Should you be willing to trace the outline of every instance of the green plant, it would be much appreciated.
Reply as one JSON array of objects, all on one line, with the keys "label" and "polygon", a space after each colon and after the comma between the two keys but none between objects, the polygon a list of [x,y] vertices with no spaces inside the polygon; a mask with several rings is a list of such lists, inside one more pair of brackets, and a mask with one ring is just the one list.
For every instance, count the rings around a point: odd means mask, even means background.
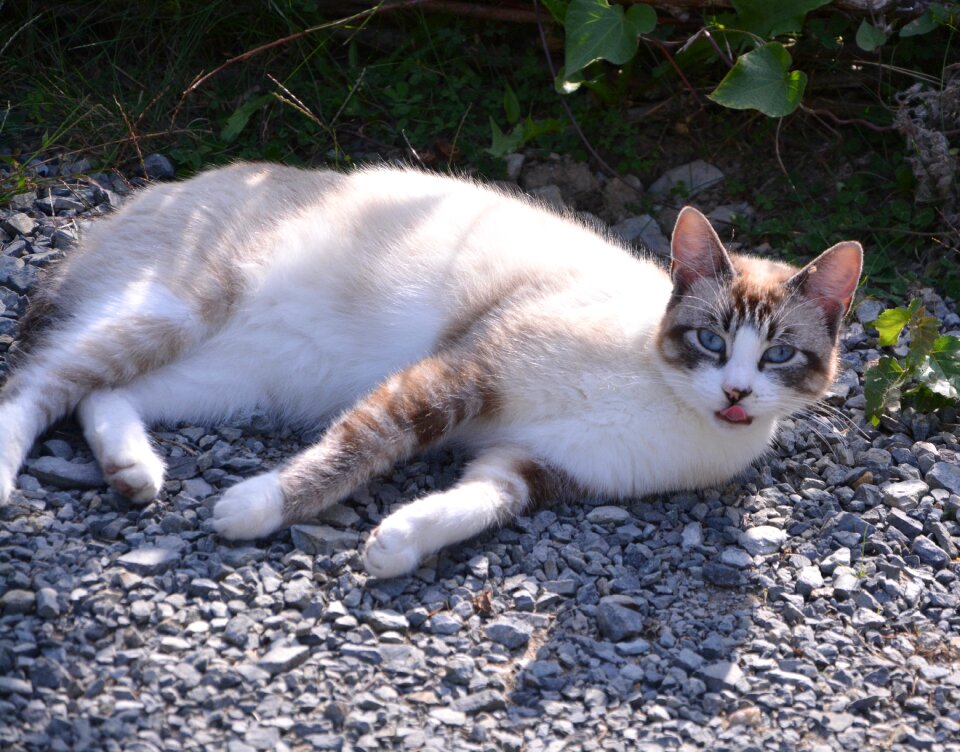
[{"label": "green plant", "polygon": [[865,373],[866,416],[874,425],[878,424],[885,409],[909,402],[922,411],[928,411],[955,403],[960,395],[960,338],[939,334],[940,320],[928,314],[920,299],[913,299],[907,308],[900,307],[886,310],[871,324],[879,333],[879,347],[895,347],[899,342],[905,329],[909,338],[905,356],[884,355]]},{"label": "green plant", "polygon": [[[793,58],[788,50],[805,31],[808,13],[826,6],[831,0],[796,0],[792,2],[771,2],[767,0],[732,0],[733,11],[706,17],[707,24],[689,39],[671,64],[679,71],[722,60],[730,69],[707,97],[726,108],[756,110],[770,117],[784,117],[800,107],[809,77],[803,70],[792,70]],[[570,93],[584,86],[596,90],[603,88],[600,61],[622,67],[634,62],[641,39],[665,49],[657,34],[657,15],[650,6],[640,3],[611,6],[607,0],[542,0],[544,4],[565,32],[565,62],[554,83],[559,92]],[[864,19],[853,36],[860,50],[871,52],[897,38],[907,40],[955,24],[958,11],[954,3],[933,3],[918,17],[897,27],[894,23],[878,25]],[[820,19],[809,25],[810,35],[828,50],[837,50],[847,23],[836,14],[827,25]]]}]

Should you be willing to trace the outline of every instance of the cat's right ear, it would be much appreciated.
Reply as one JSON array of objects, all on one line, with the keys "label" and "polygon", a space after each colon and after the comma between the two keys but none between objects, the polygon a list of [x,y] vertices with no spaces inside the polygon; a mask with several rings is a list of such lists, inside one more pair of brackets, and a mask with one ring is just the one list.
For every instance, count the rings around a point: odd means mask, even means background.
[{"label": "cat's right ear", "polygon": [[688,206],[682,209],[677,219],[671,241],[671,275],[676,290],[682,293],[699,280],[704,278],[725,280],[733,276],[734,272],[732,264],[722,243],[707,218],[700,212],[692,207]]}]

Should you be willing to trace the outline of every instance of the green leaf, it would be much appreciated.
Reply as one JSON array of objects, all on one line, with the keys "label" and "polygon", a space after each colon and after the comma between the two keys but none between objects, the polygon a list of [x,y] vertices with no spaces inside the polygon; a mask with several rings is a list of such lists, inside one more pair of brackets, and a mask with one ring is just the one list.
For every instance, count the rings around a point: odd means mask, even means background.
[{"label": "green leaf", "polygon": [[772,42],[740,56],[732,68],[708,98],[723,106],[734,109],[755,109],[771,117],[782,117],[793,112],[800,103],[807,79],[802,71],[789,71],[792,60],[786,49],[780,43]]},{"label": "green leaf", "polygon": [[916,309],[898,308],[884,310],[877,319],[869,324],[879,332],[879,346],[884,347],[897,345],[901,331],[911,319]]},{"label": "green leaf", "polygon": [[606,0],[570,0],[565,19],[565,29],[566,35],[564,68],[567,75],[571,76],[596,60],[603,59],[618,65],[624,64],[635,55],[638,45],[638,35],[654,30],[656,22],[656,15],[652,8],[645,5],[632,5],[626,13],[621,5],[611,7]]},{"label": "green leaf", "polygon": [[539,0],[548,11],[555,21],[561,24],[564,24],[568,5],[567,0]]},{"label": "green leaf", "polygon": [[932,351],[935,341],[939,335],[939,320],[926,314],[925,309],[921,306],[915,314],[909,325],[911,337],[906,360],[908,366],[919,369]]},{"label": "green leaf", "polygon": [[828,4],[832,0],[734,0],[733,4],[738,16],[737,22],[740,29],[751,32],[765,39],[769,39],[778,35],[798,33],[802,31],[804,18],[808,12]]},{"label": "green leaf", "polygon": [[864,380],[864,394],[866,401],[865,412],[867,417],[874,425],[878,423],[885,407],[893,398],[895,393],[906,379],[904,368],[893,358],[888,356],[882,356],[876,365],[867,370]]},{"label": "green leaf", "polygon": [[491,146],[486,151],[493,156],[498,158],[510,153],[515,152],[522,144],[524,140],[523,125],[518,123],[508,134],[504,133],[491,116],[490,119],[492,141]]},{"label": "green leaf", "polygon": [[273,95],[264,95],[248,101],[243,104],[228,118],[227,122],[221,132],[221,139],[226,143],[233,143],[246,126],[254,112],[264,107],[274,99]]},{"label": "green leaf", "polygon": [[520,105],[516,95],[508,83],[505,88],[504,99],[504,108],[508,122],[512,125],[518,122],[520,118]]},{"label": "green leaf", "polygon": [[858,46],[865,51],[872,51],[884,44],[887,40],[887,33],[881,29],[874,26],[864,19],[857,30],[855,39]]},{"label": "green leaf", "polygon": [[903,38],[926,34],[935,30],[940,25],[934,15],[931,9],[928,8],[922,15],[904,25],[899,32],[900,37]]}]

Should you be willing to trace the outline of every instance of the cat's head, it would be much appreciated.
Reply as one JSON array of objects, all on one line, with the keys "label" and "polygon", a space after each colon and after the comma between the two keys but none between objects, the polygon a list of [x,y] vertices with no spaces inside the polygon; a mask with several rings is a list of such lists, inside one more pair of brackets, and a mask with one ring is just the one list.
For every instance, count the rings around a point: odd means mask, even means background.
[{"label": "cat's head", "polygon": [[834,245],[801,269],[779,262],[727,253],[706,217],[689,206],[680,212],[673,234],[671,274],[674,288],[658,337],[658,347],[669,373],[664,374],[679,397],[719,426],[736,430],[757,420],[767,423],[789,414],[821,398],[835,377],[841,320],[850,307],[862,269],[862,248],[858,242],[848,241]]}]

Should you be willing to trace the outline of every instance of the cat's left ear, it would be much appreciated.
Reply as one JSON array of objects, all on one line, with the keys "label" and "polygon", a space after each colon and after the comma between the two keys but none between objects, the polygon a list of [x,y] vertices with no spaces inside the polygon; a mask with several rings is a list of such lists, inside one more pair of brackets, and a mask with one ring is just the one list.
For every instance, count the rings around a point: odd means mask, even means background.
[{"label": "cat's left ear", "polygon": [[834,245],[808,264],[787,281],[786,287],[800,291],[822,307],[829,321],[848,312],[852,304],[853,296],[859,283],[863,260],[863,249],[857,241],[845,241]]},{"label": "cat's left ear", "polygon": [[680,211],[671,240],[671,276],[677,290],[683,292],[700,279],[729,279],[734,273],[731,261],[721,241],[707,218],[701,212],[688,205]]}]

